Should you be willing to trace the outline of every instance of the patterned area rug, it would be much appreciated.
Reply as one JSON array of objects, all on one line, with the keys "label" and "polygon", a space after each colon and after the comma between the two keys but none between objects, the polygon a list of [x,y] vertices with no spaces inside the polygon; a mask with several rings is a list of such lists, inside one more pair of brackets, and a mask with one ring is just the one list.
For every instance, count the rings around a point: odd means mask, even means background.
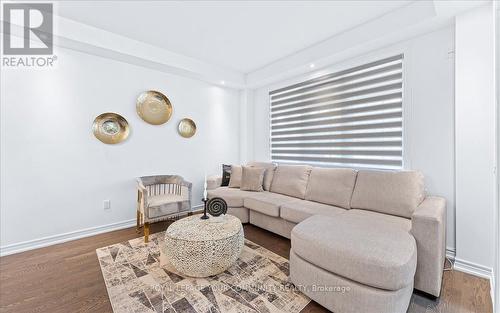
[{"label": "patterned area rug", "polygon": [[114,313],[143,312],[172,313],[209,313],[244,312],[277,313],[285,312],[298,313],[309,303],[309,299],[288,282],[289,266],[288,260],[246,239],[241,256],[233,266],[223,273],[207,278],[198,278],[184,277],[169,266],[160,267],[160,259],[159,240],[164,237],[164,232],[151,235],[149,244],[144,244],[143,238],[139,238],[95,250],[96,251]]}]

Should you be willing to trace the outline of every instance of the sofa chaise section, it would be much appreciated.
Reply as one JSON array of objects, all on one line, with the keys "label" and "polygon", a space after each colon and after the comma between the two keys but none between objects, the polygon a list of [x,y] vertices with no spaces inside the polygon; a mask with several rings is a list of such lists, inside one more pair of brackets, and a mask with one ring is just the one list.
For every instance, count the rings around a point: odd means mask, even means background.
[{"label": "sofa chaise section", "polygon": [[[341,214],[333,217],[321,216],[317,215],[309,218],[297,225],[292,231],[292,238],[290,274],[291,281],[297,286],[304,286],[303,292],[316,301],[334,312],[350,313],[359,312],[386,313],[398,313],[405,312],[410,300],[413,288],[413,283],[417,259],[417,251],[414,238],[405,230],[395,224],[387,224],[384,228],[374,227],[370,216]],[[334,292],[328,292],[328,297],[324,297],[323,287],[327,288],[343,286],[338,284],[339,280],[350,283],[350,290],[345,294],[338,294]],[[359,306],[359,301],[364,301],[352,295],[367,295],[371,293],[378,295],[371,297],[373,301],[364,306]],[[308,277],[316,277],[316,281],[321,281],[323,285],[318,286],[318,282],[311,283]]]},{"label": "sofa chaise section", "polygon": [[352,208],[402,217],[410,220],[411,224],[410,232],[416,240],[418,255],[418,263],[415,278],[415,288],[437,297],[440,295],[445,253],[446,213],[445,199],[438,197],[427,197],[425,193],[424,177],[419,171],[358,171],[356,183],[351,201]]}]

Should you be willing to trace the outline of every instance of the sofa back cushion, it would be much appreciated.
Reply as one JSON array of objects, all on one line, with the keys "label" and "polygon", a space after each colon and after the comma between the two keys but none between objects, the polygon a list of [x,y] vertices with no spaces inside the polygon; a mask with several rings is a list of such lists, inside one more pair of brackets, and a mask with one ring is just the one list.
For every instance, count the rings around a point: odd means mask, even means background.
[{"label": "sofa back cushion", "polygon": [[419,171],[368,171],[364,170],[358,172],[357,178],[351,202],[351,208],[356,209],[364,209],[409,218],[411,217],[415,209],[425,198],[424,177]]},{"label": "sofa back cushion", "polygon": [[265,169],[260,167],[256,167],[242,166],[242,177],[241,182],[240,189],[246,191],[255,191],[260,192],[264,191],[263,188],[263,184]]},{"label": "sofa back cushion", "polygon": [[314,167],[311,172],[305,198],[307,200],[313,201],[336,206],[348,209],[350,208],[350,202],[356,179],[357,172],[353,169],[341,168],[322,168]]},{"label": "sofa back cushion", "polygon": [[277,165],[271,162],[249,162],[246,166],[264,168],[265,170],[263,184],[263,189],[267,191],[271,190],[270,189],[274,174]]},{"label": "sofa back cushion", "polygon": [[276,168],[272,182],[270,190],[272,192],[283,194],[302,199],[304,199],[310,174],[312,167],[303,165],[281,165]]}]

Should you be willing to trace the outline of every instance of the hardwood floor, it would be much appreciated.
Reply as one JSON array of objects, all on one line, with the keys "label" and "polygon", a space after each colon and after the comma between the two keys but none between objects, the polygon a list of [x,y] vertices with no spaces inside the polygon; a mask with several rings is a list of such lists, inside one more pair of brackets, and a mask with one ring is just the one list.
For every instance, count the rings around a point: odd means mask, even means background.
[{"label": "hardwood floor", "polygon": [[[21,313],[40,312],[62,313],[73,312],[112,312],[106,289],[95,252],[97,248],[132,239],[139,236],[133,228],[129,228],[35,250],[0,258],[0,313],[12,312]],[[439,299],[433,300],[419,294],[414,293],[408,313],[492,313],[489,281],[456,271],[446,271],[444,277],[442,295]],[[290,246],[289,240],[251,225],[245,225],[245,236],[250,240],[288,259]],[[312,301],[302,312],[329,312]],[[168,222],[152,224],[152,232],[162,231],[167,227]]]}]

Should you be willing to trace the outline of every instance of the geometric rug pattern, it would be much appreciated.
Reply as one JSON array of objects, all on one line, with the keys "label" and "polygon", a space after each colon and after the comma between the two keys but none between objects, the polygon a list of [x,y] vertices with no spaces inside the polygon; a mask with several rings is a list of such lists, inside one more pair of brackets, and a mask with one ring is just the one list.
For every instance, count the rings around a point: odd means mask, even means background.
[{"label": "geometric rug pattern", "polygon": [[288,260],[246,239],[240,256],[234,265],[224,272],[215,276],[204,278],[185,277],[170,266],[160,267],[160,253],[159,244],[164,236],[164,232],[151,234],[149,243],[145,244],[143,237],[105,247],[96,250],[97,255],[114,313],[144,312],[169,313],[234,313],[244,312],[275,313],[299,313],[311,300],[288,282],[289,268]]}]

